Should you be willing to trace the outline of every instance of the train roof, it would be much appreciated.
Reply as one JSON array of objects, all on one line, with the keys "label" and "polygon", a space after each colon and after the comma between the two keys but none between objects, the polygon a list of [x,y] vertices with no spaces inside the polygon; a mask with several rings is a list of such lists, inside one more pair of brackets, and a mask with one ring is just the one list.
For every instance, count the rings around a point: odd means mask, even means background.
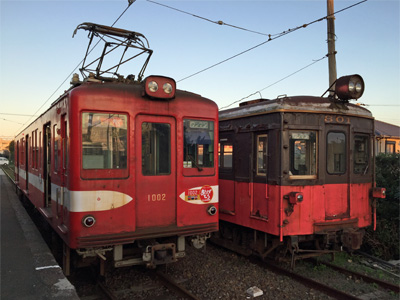
[{"label": "train roof", "polygon": [[240,107],[219,111],[219,121],[224,120],[233,119],[280,112],[291,112],[314,113],[343,114],[373,119],[372,113],[365,108],[359,105],[334,101],[329,98],[316,97],[312,96],[286,96],[272,100],[264,99],[259,99],[242,103]]}]

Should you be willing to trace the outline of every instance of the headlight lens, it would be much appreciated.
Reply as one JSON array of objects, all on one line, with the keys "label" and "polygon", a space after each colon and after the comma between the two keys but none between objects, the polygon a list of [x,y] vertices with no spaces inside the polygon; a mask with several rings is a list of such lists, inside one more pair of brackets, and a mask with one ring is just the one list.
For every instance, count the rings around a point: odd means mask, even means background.
[{"label": "headlight lens", "polygon": [[171,84],[170,83],[166,83],[163,85],[163,89],[165,93],[169,94],[172,92],[172,88],[173,89]]},{"label": "headlight lens", "polygon": [[348,89],[349,87],[349,92],[353,92],[355,88],[355,85],[353,81],[351,81],[350,80],[349,85]]},{"label": "headlight lens", "polygon": [[362,88],[363,88],[361,83],[359,81],[356,85],[356,91],[357,93],[361,92]]},{"label": "headlight lens", "polygon": [[149,91],[154,92],[156,92],[158,89],[158,84],[154,81],[150,81],[148,84]]},{"label": "headlight lens", "polygon": [[82,222],[84,226],[89,228],[93,226],[94,225],[96,221],[94,217],[90,215],[89,216],[85,216],[82,220]]},{"label": "headlight lens", "polygon": [[207,212],[210,213],[208,214],[212,216],[216,214],[217,212],[217,208],[213,205],[212,205],[208,207]]}]

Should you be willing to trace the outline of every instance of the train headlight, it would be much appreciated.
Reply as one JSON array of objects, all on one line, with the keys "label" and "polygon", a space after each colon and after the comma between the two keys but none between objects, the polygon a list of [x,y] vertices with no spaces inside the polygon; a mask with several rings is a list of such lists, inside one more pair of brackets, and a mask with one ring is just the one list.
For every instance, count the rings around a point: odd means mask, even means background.
[{"label": "train headlight", "polygon": [[161,99],[159,100],[168,99],[172,99],[175,97],[176,87],[176,83],[174,79],[162,76],[150,76],[145,78],[143,82],[144,89],[143,94],[153,99]]},{"label": "train headlight", "polygon": [[296,198],[297,196],[297,202],[302,202],[303,200],[303,195],[299,193],[300,194],[297,194]]},{"label": "train headlight", "polygon": [[302,193],[300,192],[290,192],[286,197],[289,201],[290,204],[294,205],[298,203],[298,202],[302,202],[304,198]]},{"label": "train headlight", "polygon": [[350,99],[354,99],[356,100],[361,97],[363,93],[365,88],[363,78],[359,75],[355,74],[355,75],[344,76],[337,79],[335,88],[335,92],[338,98],[343,101],[346,101]]},{"label": "train headlight", "polygon": [[82,224],[86,227],[89,228],[93,226],[94,225],[96,221],[94,217],[95,216],[87,215],[89,216],[85,216],[82,220]]},{"label": "train headlight", "polygon": [[158,86],[157,82],[153,81],[151,81],[148,83],[148,87],[149,91],[154,93],[157,92],[158,88]]},{"label": "train headlight", "polygon": [[165,93],[169,94],[171,93],[173,89],[171,84],[170,83],[166,83],[163,85],[163,89]]},{"label": "train headlight", "polygon": [[209,206],[207,210],[208,214],[212,216],[216,214],[217,213],[217,209],[214,205],[210,205],[212,206]]}]

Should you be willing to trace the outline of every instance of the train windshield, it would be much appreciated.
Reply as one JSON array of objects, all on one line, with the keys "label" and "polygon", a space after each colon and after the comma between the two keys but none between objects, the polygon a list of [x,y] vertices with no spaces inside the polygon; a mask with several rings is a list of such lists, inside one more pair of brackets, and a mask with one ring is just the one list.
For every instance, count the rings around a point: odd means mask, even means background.
[{"label": "train windshield", "polygon": [[184,168],[196,168],[200,171],[203,167],[208,168],[214,167],[214,122],[210,121],[196,120],[185,119],[184,122]]},{"label": "train windshield", "polygon": [[87,112],[82,114],[82,159],[83,169],[127,169],[127,115],[108,113],[97,113]]},{"label": "train windshield", "polygon": [[317,147],[316,149],[316,132],[312,131],[291,131],[289,136],[290,154],[290,176],[316,176]]}]

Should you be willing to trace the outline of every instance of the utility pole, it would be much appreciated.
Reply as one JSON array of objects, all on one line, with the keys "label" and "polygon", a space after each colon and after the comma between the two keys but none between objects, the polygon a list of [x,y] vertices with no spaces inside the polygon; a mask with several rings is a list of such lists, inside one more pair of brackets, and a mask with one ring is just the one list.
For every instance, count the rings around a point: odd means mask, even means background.
[{"label": "utility pole", "polygon": [[[329,75],[329,86],[332,86],[332,89],[334,89],[333,83],[335,82],[337,78],[336,61],[335,38],[336,38],[335,31],[335,27],[334,20],[335,22],[334,9],[334,0],[327,0],[327,31],[328,53]],[[334,92],[330,92],[330,96],[334,94]]]}]

